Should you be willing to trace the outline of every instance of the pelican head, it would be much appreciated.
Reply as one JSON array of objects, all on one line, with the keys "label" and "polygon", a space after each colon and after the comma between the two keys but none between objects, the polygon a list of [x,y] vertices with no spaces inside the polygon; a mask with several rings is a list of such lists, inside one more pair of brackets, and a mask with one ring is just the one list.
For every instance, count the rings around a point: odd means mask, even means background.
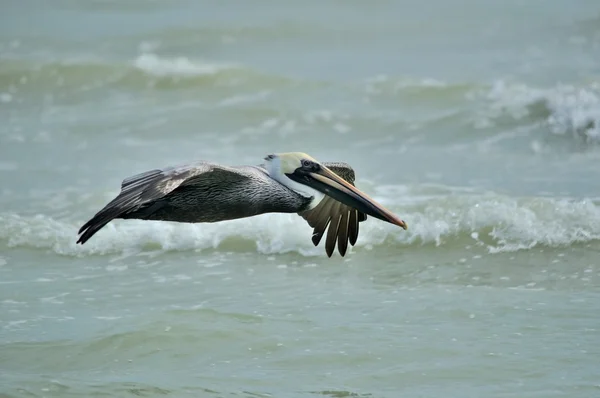
[{"label": "pelican head", "polygon": [[308,198],[313,197],[309,207],[314,208],[327,195],[346,205],[354,208],[366,214],[401,227],[407,229],[406,223],[367,195],[307,154],[299,152],[272,154],[265,157],[267,171],[271,177],[299,194]]}]

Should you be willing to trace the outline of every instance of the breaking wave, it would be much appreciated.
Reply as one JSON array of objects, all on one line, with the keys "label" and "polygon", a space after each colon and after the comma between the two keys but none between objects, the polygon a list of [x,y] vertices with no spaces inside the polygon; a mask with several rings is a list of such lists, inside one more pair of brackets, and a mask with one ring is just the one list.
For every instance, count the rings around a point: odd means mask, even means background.
[{"label": "breaking wave", "polygon": [[[600,240],[600,204],[592,200],[553,199],[547,198],[513,198],[491,194],[415,198],[412,204],[402,207],[383,202],[408,222],[409,229],[405,231],[371,218],[361,225],[361,232],[355,250],[368,250],[375,246],[394,250],[418,249],[426,245],[446,247],[457,246],[477,246],[490,253],[507,252],[530,249],[536,247],[561,247]],[[323,243],[315,249],[310,241],[311,228],[297,215],[273,214],[215,224],[184,224],[129,220],[119,220],[108,225],[84,246],[75,245],[76,234],[79,224],[58,220],[45,216],[26,217],[13,214],[0,215],[0,244],[9,246],[48,249],[58,254],[72,256],[119,254],[134,254],[143,251],[189,251],[215,250],[229,252],[257,252],[265,254],[273,254],[294,252],[306,256],[323,255]]]},{"label": "breaking wave", "polygon": [[559,85],[549,88],[536,88],[521,84],[510,84],[504,81],[498,81],[489,90],[475,92],[470,96],[475,100],[483,98],[487,101],[487,106],[475,123],[480,127],[487,127],[507,117],[515,121],[525,121],[529,120],[534,123],[539,122],[546,126],[551,133],[559,135],[571,135],[584,142],[596,144],[600,143],[600,84],[594,83],[580,87],[572,85]]},{"label": "breaking wave", "polygon": [[162,58],[152,53],[146,53],[140,55],[134,60],[133,65],[140,70],[148,74],[162,77],[169,76],[178,77],[176,76],[187,77],[210,75],[214,75],[222,71],[231,70],[237,67],[233,65],[223,65],[195,62],[186,57]]},{"label": "breaking wave", "polygon": [[163,57],[146,51],[127,61],[106,60],[91,56],[81,56],[68,59],[7,59],[0,70],[0,84],[20,90],[42,90],[53,88],[64,90],[83,91],[104,86],[135,89],[144,89],[151,88],[161,90],[190,88],[214,85],[225,86],[250,82],[271,85],[276,85],[287,80],[277,76],[270,76],[245,66],[226,63],[216,63],[182,57]]},{"label": "breaking wave", "polygon": [[400,78],[381,75],[366,79],[365,90],[370,99],[382,107],[394,103],[406,110],[415,105],[415,113],[419,114],[425,107],[445,123],[453,119],[455,123],[465,119],[480,130],[495,127],[538,126],[555,135],[572,136],[579,141],[588,144],[600,144],[600,83],[596,82],[581,85],[573,84],[560,84],[550,87],[535,87],[520,83],[501,80],[488,84],[479,84],[468,82],[446,82],[428,78],[422,79]]},{"label": "breaking wave", "polygon": [[[337,113],[348,119],[348,123],[340,122],[324,127],[342,133],[353,130],[382,135],[398,135],[414,126],[427,134],[443,134],[446,138],[448,127],[458,132],[466,122],[482,131],[492,127],[494,131],[525,127],[524,131],[530,131],[529,127],[538,128],[548,135],[570,136],[579,142],[592,145],[600,144],[600,82],[581,84],[561,84],[549,87],[535,87],[516,82],[499,81],[489,84],[470,82],[449,82],[428,78],[415,78],[380,75],[352,82],[321,82],[257,70],[245,65],[212,62],[181,56],[161,56],[148,47],[128,60],[120,61],[81,56],[68,59],[6,59],[0,69],[0,86],[10,87],[10,91],[0,92],[0,103],[18,102],[21,95],[29,93],[35,98],[40,98],[47,94],[68,96],[110,86],[119,90],[193,90],[195,94],[198,88],[216,88],[205,92],[216,93],[206,101],[217,108],[239,107],[249,115],[281,115],[279,106],[287,94],[277,95],[288,88],[309,90],[308,95],[338,95],[342,97],[363,98],[368,105],[337,109]],[[284,132],[302,122],[292,118],[297,111],[295,101],[288,101],[284,115],[293,119],[278,122],[271,127]],[[250,132],[268,130],[272,121],[269,117],[257,126],[249,126]]]}]

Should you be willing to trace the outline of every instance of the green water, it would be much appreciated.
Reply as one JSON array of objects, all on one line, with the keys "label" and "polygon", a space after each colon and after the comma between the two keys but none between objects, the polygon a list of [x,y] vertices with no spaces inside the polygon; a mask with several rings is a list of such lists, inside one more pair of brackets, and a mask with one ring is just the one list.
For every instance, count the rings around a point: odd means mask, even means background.
[{"label": "green water", "polygon": [[[168,396],[179,397],[596,397],[600,391],[600,318],[600,150],[600,4],[596,1],[335,1],[276,2],[134,1],[30,1],[2,1],[0,20],[0,288],[0,397]],[[111,223],[84,246],[75,245],[77,229],[118,192],[121,179],[143,171],[202,159],[229,164],[258,164],[269,152],[304,151],[323,161],[346,161],[356,169],[357,185],[408,222],[408,231],[371,219],[362,224],[358,243],[343,259],[311,244],[311,229],[299,216],[273,214],[218,224],[190,225],[123,220]]]}]

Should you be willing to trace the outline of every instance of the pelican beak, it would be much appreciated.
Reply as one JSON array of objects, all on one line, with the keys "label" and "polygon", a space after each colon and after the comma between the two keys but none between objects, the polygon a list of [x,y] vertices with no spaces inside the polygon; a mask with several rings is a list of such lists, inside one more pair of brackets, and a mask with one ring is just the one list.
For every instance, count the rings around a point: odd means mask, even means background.
[{"label": "pelican beak", "polygon": [[396,225],[406,230],[407,224],[373,199],[340,177],[332,171],[321,164],[319,170],[307,173],[301,178],[290,177],[315,189],[333,198],[346,205],[379,219]]}]

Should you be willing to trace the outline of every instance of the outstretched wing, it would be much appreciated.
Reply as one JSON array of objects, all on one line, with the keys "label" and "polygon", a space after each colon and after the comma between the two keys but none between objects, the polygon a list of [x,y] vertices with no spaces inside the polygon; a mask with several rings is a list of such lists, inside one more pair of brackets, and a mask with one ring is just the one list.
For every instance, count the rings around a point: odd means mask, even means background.
[{"label": "outstretched wing", "polygon": [[[205,162],[200,162],[178,167],[151,170],[125,179],[121,185],[121,191],[117,197],[110,202],[92,218],[82,226],[78,233],[81,234],[77,242],[83,244],[108,223],[116,218],[160,219],[178,221],[195,221],[182,219],[186,217],[193,218],[194,214],[184,214],[176,212],[183,206],[178,206],[178,210],[173,210],[173,202],[178,200],[189,199],[190,195],[178,195],[172,198],[166,196],[176,190],[181,191],[188,189],[210,191],[218,182],[220,186],[233,186],[250,178],[249,174],[239,172],[233,169]],[[169,207],[170,213],[165,211],[165,207]],[[180,205],[187,205],[187,203],[176,203]],[[189,203],[190,208],[195,203]],[[167,213],[167,217],[160,215]]]},{"label": "outstretched wing", "polygon": [[[367,220],[367,215],[328,196],[326,196],[315,208],[298,213],[303,217],[313,229],[312,241],[315,246],[319,244],[328,226],[327,236],[325,246],[328,257],[332,256],[337,241],[338,250],[341,256],[345,255],[349,241],[352,246],[356,243],[359,231],[359,222]],[[355,176],[354,170],[346,163],[338,162],[333,163],[323,163],[323,165],[354,186]]]}]

